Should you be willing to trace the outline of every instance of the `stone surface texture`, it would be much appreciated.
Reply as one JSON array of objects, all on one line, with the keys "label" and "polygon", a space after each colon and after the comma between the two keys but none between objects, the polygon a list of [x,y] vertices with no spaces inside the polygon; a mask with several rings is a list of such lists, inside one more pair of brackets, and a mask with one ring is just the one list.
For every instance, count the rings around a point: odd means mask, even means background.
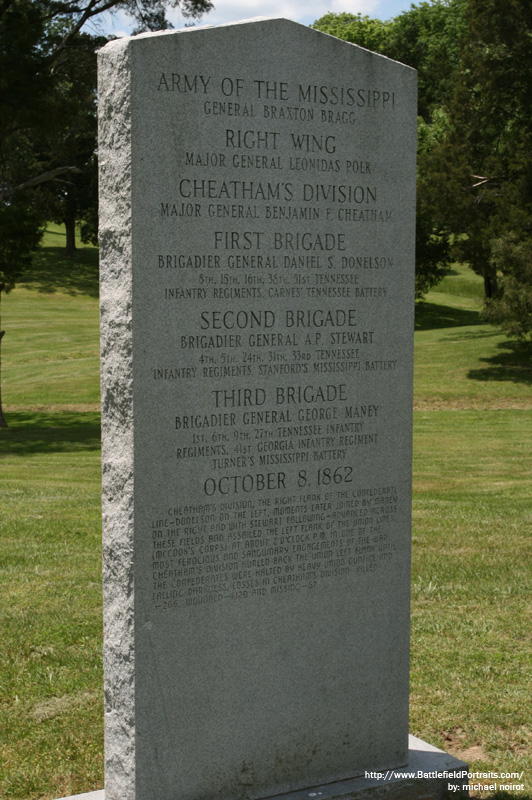
[{"label": "stone surface texture", "polygon": [[383,57],[283,19],[135,36],[109,44],[100,52],[101,270],[106,739],[106,800],[254,800],[405,765],[408,755],[408,695],[416,115],[416,72]]},{"label": "stone surface texture", "polygon": [[[315,787],[279,796],[277,800],[450,800],[450,798],[466,798],[468,794],[464,788],[467,784],[467,764],[414,736],[410,736],[408,763],[405,767],[394,770],[394,777],[383,780],[362,777],[325,786]],[[62,800],[105,800],[104,790],[70,797]],[[440,777],[411,778],[410,774],[419,772],[428,775],[439,773]]]},{"label": "stone surface texture", "polygon": [[132,218],[131,187],[131,155],[130,48],[117,41],[106,47],[99,60],[99,181],[100,185],[99,234],[101,272],[100,293],[102,434],[102,481],[105,705],[105,752],[108,796],[128,800],[134,799],[135,753],[135,684],[133,540],[133,427],[132,386],[133,358],[131,332],[132,277],[131,270]]}]

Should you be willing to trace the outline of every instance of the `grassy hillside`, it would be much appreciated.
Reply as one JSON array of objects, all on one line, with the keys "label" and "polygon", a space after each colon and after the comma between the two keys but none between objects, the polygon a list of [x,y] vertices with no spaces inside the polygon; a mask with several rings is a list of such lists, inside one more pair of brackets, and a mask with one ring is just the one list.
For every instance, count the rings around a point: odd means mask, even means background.
[{"label": "grassy hillside", "polygon": [[[482,797],[532,798],[532,609],[530,601],[532,588],[532,439],[531,348],[511,341],[479,320],[480,281],[470,271],[457,267],[417,310],[416,331],[412,609],[412,733],[467,759],[475,770],[523,772],[524,793],[482,793]],[[103,780],[102,731],[100,509],[98,379],[97,257],[95,248],[84,248],[72,262],[62,259],[62,232],[50,227],[35,271],[3,301],[3,398],[9,429],[0,431],[0,627],[0,796],[8,800],[46,800],[102,787]]]},{"label": "grassy hillside", "polygon": [[482,324],[480,317],[482,294],[482,280],[468,268],[456,266],[449,276],[416,308],[415,362],[415,408],[421,410],[480,409],[530,409],[532,380],[531,346],[512,341],[490,325]]},{"label": "grassy hillside", "polygon": [[483,283],[466,267],[456,267],[416,310],[413,519],[411,731],[468,761],[474,771],[522,772],[522,779],[505,783],[525,784],[526,792],[477,792],[472,796],[496,798],[532,796],[532,707],[529,689],[532,681],[532,538],[532,392],[532,347],[512,342],[479,319]]},{"label": "grassy hillside", "polygon": [[56,226],[48,228],[34,271],[3,300],[2,386],[5,414],[10,428],[0,431],[0,633],[0,798],[55,798],[100,787],[103,775],[101,569],[98,284],[97,249],[83,247],[72,261],[63,258],[64,236]]},{"label": "grassy hillside", "polygon": [[85,247],[78,242],[79,251],[74,259],[64,259],[63,254],[65,237],[58,227],[52,225],[47,230],[33,270],[17,286],[12,293],[2,298],[2,317],[6,333],[2,343],[2,390],[4,411],[47,410],[98,411],[99,405],[98,260],[97,248]]}]

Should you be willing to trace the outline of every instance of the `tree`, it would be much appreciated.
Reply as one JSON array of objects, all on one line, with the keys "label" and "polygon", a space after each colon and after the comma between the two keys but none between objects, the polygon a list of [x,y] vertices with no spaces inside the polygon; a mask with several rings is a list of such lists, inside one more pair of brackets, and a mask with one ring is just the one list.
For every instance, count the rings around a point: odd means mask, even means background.
[{"label": "tree", "polygon": [[[39,211],[29,205],[24,195],[14,194],[8,204],[0,205],[0,228],[3,234],[0,238],[0,303],[2,298],[2,293],[7,294],[14,286],[22,271],[31,264],[33,253],[41,238],[40,215]],[[1,394],[1,379],[0,382],[0,427],[6,427],[7,425],[2,409]],[[1,344],[5,332],[0,329],[0,379],[1,377]]]},{"label": "tree", "polygon": [[[0,0],[0,148],[2,156],[2,173],[0,177],[0,198],[3,202],[15,191],[28,190],[39,183],[48,181],[61,173],[44,170],[37,175],[38,163],[27,163],[25,180],[9,174],[9,163],[12,159],[14,150],[12,138],[23,132],[42,132],[54,122],[53,111],[58,112],[58,91],[66,63],[72,68],[72,49],[80,39],[80,32],[84,25],[105,11],[125,10],[138,22],[136,32],[172,27],[165,17],[165,9],[179,7],[185,17],[197,17],[213,8],[210,0],[80,0]],[[69,165],[65,164],[60,167],[67,173]]]},{"label": "tree", "polygon": [[[83,26],[103,12],[121,9],[129,13],[137,21],[137,32],[171,27],[164,16],[167,9],[179,7],[185,16],[196,17],[213,7],[209,0],[66,0],[0,0],[0,296],[13,288],[22,271],[30,266],[32,254],[38,246],[44,221],[51,215],[67,224],[69,245],[72,249],[74,221],[86,210],[88,217],[94,217],[95,164],[95,45],[103,43],[81,32]],[[6,424],[0,404],[0,425]]]},{"label": "tree", "polygon": [[451,90],[454,74],[459,62],[458,40],[464,28],[464,12],[466,0],[433,0],[416,6],[387,22],[371,19],[366,16],[347,14],[327,14],[313,25],[317,29],[380,53],[417,69],[419,82],[418,155],[419,160],[416,225],[416,298],[421,299],[430,288],[438,283],[444,275],[450,259],[449,226],[447,219],[439,213],[439,204],[434,197],[431,183],[424,180],[423,165],[427,154],[441,139],[448,124],[442,107]]},{"label": "tree", "polygon": [[466,33],[461,40],[460,65],[454,92],[446,106],[450,124],[448,133],[430,155],[426,164],[427,178],[435,185],[438,198],[435,203],[455,237],[454,253],[456,258],[467,262],[484,280],[487,316],[489,320],[505,325],[508,331],[521,336],[532,329],[526,306],[532,301],[532,283],[526,261],[531,252],[532,228],[532,7],[528,0],[469,0],[466,9]]},{"label": "tree", "polygon": [[66,235],[65,256],[72,257],[76,251],[75,238],[76,224],[95,216],[97,207],[97,143],[96,50],[105,43],[105,39],[81,33],[64,53],[57,68],[58,73],[54,92],[57,98],[57,112],[53,126],[44,133],[39,142],[43,157],[52,169],[69,163],[74,169],[45,184],[42,193],[48,219],[65,225]]},{"label": "tree", "polygon": [[328,13],[313,24],[313,28],[387,56],[415,68],[418,72],[419,114],[426,123],[430,124],[432,115],[452,93],[455,72],[460,60],[460,41],[466,30],[465,11],[468,0],[431,0],[412,7],[393,19],[385,22],[359,14],[341,13]]},{"label": "tree", "polygon": [[314,23],[311,27],[320,31],[376,52],[383,53],[386,49],[389,33],[390,23],[377,19],[373,19],[366,15],[347,13],[348,12],[338,13],[329,12]]},{"label": "tree", "polygon": [[468,0],[431,0],[431,2],[422,2],[418,5],[411,5],[410,9],[402,13],[391,22],[388,35],[385,54],[392,58],[415,68],[418,72],[418,113],[427,124],[432,124],[432,117],[452,94],[456,73],[460,60],[460,43],[466,29],[465,12]]},{"label": "tree", "polygon": [[514,234],[492,241],[491,252],[492,267],[500,274],[499,289],[496,297],[487,300],[485,316],[488,321],[503,328],[509,335],[521,340],[532,337],[532,239],[519,240],[519,237]]}]

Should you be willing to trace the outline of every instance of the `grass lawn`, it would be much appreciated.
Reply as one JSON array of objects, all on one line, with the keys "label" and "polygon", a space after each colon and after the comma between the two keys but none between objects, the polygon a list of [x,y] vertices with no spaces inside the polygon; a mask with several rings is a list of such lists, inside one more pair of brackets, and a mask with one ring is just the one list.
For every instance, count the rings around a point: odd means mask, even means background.
[{"label": "grass lawn", "polygon": [[101,648],[100,468],[99,415],[95,413],[12,412],[8,414],[10,427],[0,433],[1,471],[0,502],[3,512],[0,524],[0,624],[2,643],[0,650],[0,790],[1,798],[53,798],[100,787],[103,773],[102,744],[103,716]]},{"label": "grass lawn", "polygon": [[[523,772],[524,792],[475,793],[486,798],[532,798],[532,514],[532,395],[531,346],[519,346],[479,320],[480,279],[458,266],[417,310],[415,386],[412,629],[411,732],[467,760],[475,771]],[[72,262],[62,258],[63,233],[51,225],[35,271],[3,301],[3,399],[9,429],[0,431],[0,636],[0,796],[6,800],[47,800],[103,787],[102,726],[100,504],[98,374],[97,257],[95,248],[84,248]]]},{"label": "grass lawn", "polygon": [[98,788],[102,786],[103,766],[102,743],[103,738],[101,572],[98,280],[97,249],[81,248],[74,260],[63,259],[64,235],[57,226],[49,226],[34,272],[2,300],[3,321],[2,364],[3,408],[10,428],[0,431],[0,605],[0,798],[54,798]]},{"label": "grass lawn", "polygon": [[57,226],[51,225],[45,234],[42,247],[38,254],[34,271],[18,284],[11,294],[2,297],[2,316],[6,333],[2,342],[2,394],[4,411],[44,410],[99,411],[98,253],[96,248],[81,246],[74,259],[64,259],[63,254],[65,237]]},{"label": "grass lawn", "polygon": [[471,271],[459,266],[416,309],[413,516],[411,724],[412,732],[469,762],[472,772],[523,772],[522,779],[504,782],[525,785],[525,792],[476,792],[475,797],[531,799],[532,795],[532,509],[532,346],[514,343],[480,320],[479,307],[483,284]]}]

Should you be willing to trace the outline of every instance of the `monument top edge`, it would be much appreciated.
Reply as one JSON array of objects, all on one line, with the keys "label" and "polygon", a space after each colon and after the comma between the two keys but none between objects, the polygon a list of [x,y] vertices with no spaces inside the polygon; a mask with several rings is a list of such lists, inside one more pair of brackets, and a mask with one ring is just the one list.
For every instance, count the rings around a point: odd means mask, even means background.
[{"label": "monument top edge", "polygon": [[120,37],[109,42],[101,49],[106,50],[115,46],[125,46],[134,41],[150,39],[167,36],[177,35],[190,34],[233,27],[259,23],[276,23],[281,22],[304,28],[308,27],[297,22],[290,20],[285,17],[272,17],[258,16],[255,17],[231,21],[215,25],[206,23],[177,29],[172,28],[158,31],[149,31],[134,35]]},{"label": "monument top edge", "polygon": [[169,29],[153,32],[149,31],[134,35],[123,37],[110,41],[98,51],[105,53],[113,50],[120,51],[137,42],[155,39],[161,37],[189,34],[196,34],[232,28],[256,25],[273,25],[294,26],[301,31],[306,31],[310,36],[327,37],[340,46],[352,48],[369,53],[381,59],[401,66],[415,74],[417,73],[417,69],[375,52],[356,44],[342,40],[334,36],[282,16],[276,17],[257,16],[249,18],[227,22],[216,25],[205,24],[177,29]]}]

